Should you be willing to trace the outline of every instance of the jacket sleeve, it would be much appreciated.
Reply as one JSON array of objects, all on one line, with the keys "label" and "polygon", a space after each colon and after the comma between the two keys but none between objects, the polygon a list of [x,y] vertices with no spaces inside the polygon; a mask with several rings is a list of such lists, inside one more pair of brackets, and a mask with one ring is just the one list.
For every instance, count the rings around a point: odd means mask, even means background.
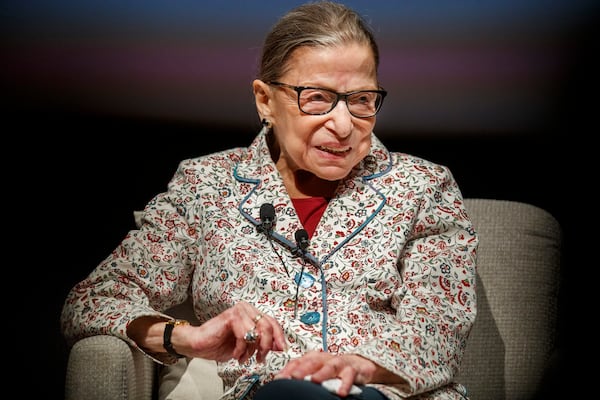
[{"label": "jacket sleeve", "polygon": [[[130,231],[114,251],[106,258],[83,280],[75,285],[68,294],[61,315],[61,326],[64,337],[69,345],[81,338],[93,335],[107,334],[119,337],[136,347],[135,343],[128,338],[126,329],[129,322],[143,316],[153,316],[164,319],[173,319],[162,312],[186,299],[198,252],[197,246],[199,235],[197,224],[190,216],[190,210],[196,206],[196,197],[190,194],[194,183],[191,170],[182,163],[169,184],[168,191],[157,196],[146,205],[142,217],[142,223],[139,229]],[[158,357],[169,364],[175,360],[161,353]]]}]

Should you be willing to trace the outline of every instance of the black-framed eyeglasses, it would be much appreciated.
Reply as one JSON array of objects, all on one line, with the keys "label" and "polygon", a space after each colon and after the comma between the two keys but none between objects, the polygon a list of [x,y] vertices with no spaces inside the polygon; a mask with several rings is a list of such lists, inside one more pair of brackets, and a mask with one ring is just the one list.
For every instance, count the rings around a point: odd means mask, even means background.
[{"label": "black-framed eyeglasses", "polygon": [[375,116],[379,111],[387,93],[384,89],[376,90],[362,90],[345,93],[340,93],[324,88],[305,86],[295,86],[280,82],[275,81],[271,81],[267,83],[274,86],[289,88],[297,92],[298,98],[298,107],[303,113],[313,115],[323,115],[332,111],[336,106],[340,99],[344,100],[351,115],[358,118],[367,118]]}]

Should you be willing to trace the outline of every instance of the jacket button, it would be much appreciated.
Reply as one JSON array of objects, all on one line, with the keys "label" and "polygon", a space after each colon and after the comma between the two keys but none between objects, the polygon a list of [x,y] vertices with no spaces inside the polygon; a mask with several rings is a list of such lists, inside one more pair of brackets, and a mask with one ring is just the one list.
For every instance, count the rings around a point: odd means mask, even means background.
[{"label": "jacket button", "polygon": [[300,320],[304,323],[310,325],[318,323],[320,320],[320,313],[316,312],[309,312],[301,316]]}]

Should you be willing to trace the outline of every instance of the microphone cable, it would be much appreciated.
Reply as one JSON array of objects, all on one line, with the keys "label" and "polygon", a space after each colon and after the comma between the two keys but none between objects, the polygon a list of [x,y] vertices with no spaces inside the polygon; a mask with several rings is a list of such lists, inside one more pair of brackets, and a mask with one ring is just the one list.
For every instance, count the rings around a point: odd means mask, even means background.
[{"label": "microphone cable", "polygon": [[271,247],[275,253],[278,257],[280,261],[283,266],[287,276],[290,277],[290,275],[287,267],[282,257],[277,250],[272,239],[270,235],[267,235],[269,243],[270,243]]},{"label": "microphone cable", "polygon": [[309,245],[308,233],[305,229],[301,229],[295,232],[295,237],[297,245],[297,252],[301,259],[302,265],[298,278],[294,279],[296,284],[296,289],[294,301],[294,319],[297,319],[298,303],[299,288],[301,283],[303,279],[303,274],[306,264],[304,253]]}]

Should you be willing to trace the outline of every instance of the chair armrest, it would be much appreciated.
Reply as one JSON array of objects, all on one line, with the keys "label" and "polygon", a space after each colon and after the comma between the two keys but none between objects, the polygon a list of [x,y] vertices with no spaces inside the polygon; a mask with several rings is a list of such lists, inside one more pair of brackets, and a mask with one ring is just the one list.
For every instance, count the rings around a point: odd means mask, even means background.
[{"label": "chair armrest", "polygon": [[155,376],[155,363],[139,351],[131,347],[124,341],[117,337],[105,335],[99,335],[86,338],[76,342],[70,351],[67,366],[65,388],[65,400],[78,400],[82,399],[91,400],[148,400],[152,399],[152,392]]}]

